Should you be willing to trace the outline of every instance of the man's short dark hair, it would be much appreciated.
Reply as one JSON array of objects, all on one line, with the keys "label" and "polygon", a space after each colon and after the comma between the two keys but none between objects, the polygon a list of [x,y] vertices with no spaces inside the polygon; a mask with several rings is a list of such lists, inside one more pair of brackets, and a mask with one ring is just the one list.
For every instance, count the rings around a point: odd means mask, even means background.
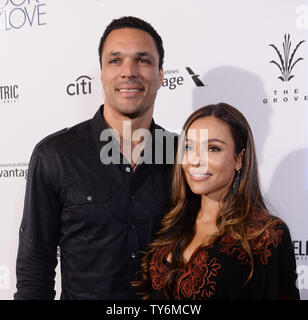
[{"label": "man's short dark hair", "polygon": [[162,68],[164,56],[164,50],[162,40],[160,36],[156,31],[150,24],[143,20],[136,17],[129,16],[125,16],[118,19],[114,19],[106,28],[103,35],[100,40],[99,49],[99,58],[101,68],[103,63],[101,62],[102,54],[104,43],[106,39],[110,32],[117,29],[128,28],[140,29],[150,34],[154,40],[158,51],[159,57],[159,70]]}]

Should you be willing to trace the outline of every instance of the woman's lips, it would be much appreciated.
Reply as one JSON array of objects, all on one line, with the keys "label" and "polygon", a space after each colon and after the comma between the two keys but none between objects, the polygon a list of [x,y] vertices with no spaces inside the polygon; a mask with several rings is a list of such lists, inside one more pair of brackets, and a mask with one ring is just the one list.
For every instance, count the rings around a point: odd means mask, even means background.
[{"label": "woman's lips", "polygon": [[207,172],[207,168],[202,169],[200,168],[191,168],[187,171],[189,171],[189,174],[192,180],[201,181],[209,179],[212,175],[211,173]]},{"label": "woman's lips", "polygon": [[207,180],[213,175],[207,174],[191,174],[190,177],[192,180],[197,181],[202,181]]}]

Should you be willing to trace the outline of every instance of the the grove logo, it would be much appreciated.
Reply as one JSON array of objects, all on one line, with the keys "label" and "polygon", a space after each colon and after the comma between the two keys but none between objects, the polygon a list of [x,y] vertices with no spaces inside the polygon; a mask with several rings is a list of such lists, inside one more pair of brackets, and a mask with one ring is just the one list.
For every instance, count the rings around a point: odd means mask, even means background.
[{"label": "the grove logo", "polygon": [[283,51],[282,55],[279,49],[273,44],[268,45],[273,48],[277,54],[279,59],[278,58],[278,62],[274,60],[269,61],[278,67],[282,75],[277,78],[284,82],[290,81],[295,76],[291,74],[291,73],[294,67],[299,61],[304,60],[304,58],[300,57],[296,59],[295,55],[297,51],[301,44],[302,44],[306,41],[304,40],[300,41],[295,47],[291,54],[291,46],[290,35],[285,33],[284,38],[283,47]]},{"label": "the grove logo", "polygon": [[44,3],[40,0],[0,0],[0,30],[6,31],[15,29],[20,29],[26,26],[30,27],[37,26],[42,26],[47,24],[45,19],[46,17],[46,13],[45,9],[46,3]]},{"label": "the grove logo", "polygon": [[66,90],[68,95],[72,96],[77,95],[84,95],[91,94],[92,92],[92,85],[91,81],[95,78],[90,78],[89,76],[83,75],[76,79],[74,83],[70,83],[67,87]]}]

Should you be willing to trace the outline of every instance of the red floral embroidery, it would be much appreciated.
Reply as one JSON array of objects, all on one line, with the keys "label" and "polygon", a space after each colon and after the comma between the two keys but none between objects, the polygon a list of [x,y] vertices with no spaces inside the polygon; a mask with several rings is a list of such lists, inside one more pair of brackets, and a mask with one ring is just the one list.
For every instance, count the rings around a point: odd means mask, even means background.
[{"label": "red floral embroidery", "polygon": [[170,246],[166,246],[159,249],[153,254],[149,264],[149,271],[152,282],[152,287],[157,290],[159,290],[163,289],[165,279],[167,275],[168,269],[165,263],[164,264],[164,259],[165,259],[170,250]]},{"label": "red floral embroidery", "polygon": [[216,281],[214,281],[214,277],[216,277],[218,273],[217,270],[221,268],[221,265],[217,262],[217,258],[213,258],[209,260],[208,254],[205,248],[198,248],[193,254],[189,261],[184,268],[180,270],[177,277],[177,281],[175,289],[175,299],[207,299],[215,294]]},{"label": "red floral embroidery", "polygon": [[[207,299],[215,294],[216,281],[214,281],[218,273],[217,270],[221,269],[221,265],[217,262],[217,258],[213,258],[209,260],[208,253],[205,248],[199,247],[195,251],[186,265],[178,272],[174,293],[174,299]],[[164,286],[164,282],[168,271],[168,267],[164,260],[167,256],[170,250],[170,246],[159,248],[152,256],[149,266],[149,270],[152,282],[152,287],[157,290],[162,290]]]},{"label": "red floral embroidery", "polygon": [[[250,245],[254,255],[259,258],[258,262],[260,262],[264,265],[268,263],[268,259],[272,254],[269,248],[270,245],[277,247],[280,242],[281,244],[283,231],[274,227],[278,224],[282,224],[281,220],[277,219],[273,225],[266,229],[264,231],[261,235],[254,239],[250,240]],[[241,261],[242,265],[249,263],[249,257],[247,253],[241,245],[240,240],[236,240],[227,233],[220,241],[221,246],[220,252],[230,255],[234,254],[236,251],[238,254],[237,260]],[[254,215],[253,222],[247,228],[247,234],[252,234],[263,227],[268,220],[269,216],[264,213],[258,213]]]},{"label": "red floral embroidery", "polygon": [[[249,257],[247,253],[243,248],[240,240],[234,238],[229,234],[227,234],[211,246],[197,248],[186,265],[178,271],[175,281],[175,285],[173,295],[173,299],[209,299],[214,297],[218,294],[217,289],[217,281],[223,281],[225,276],[222,272],[218,278],[219,270],[223,267],[219,262],[223,261],[223,255],[219,254],[217,250],[221,253],[225,253],[238,261],[243,265],[250,263]],[[249,241],[254,256],[257,262],[264,265],[268,264],[269,260],[272,255],[272,250],[282,242],[283,231],[279,225],[283,225],[282,220],[276,219],[274,223],[263,231],[259,236]],[[150,262],[149,269],[153,288],[159,290],[163,290],[165,280],[168,273],[168,264],[166,260],[172,246],[165,246],[157,250],[153,255]],[[269,215],[262,213],[256,213],[247,228],[247,234],[253,234],[259,230],[263,229],[269,218]]]}]

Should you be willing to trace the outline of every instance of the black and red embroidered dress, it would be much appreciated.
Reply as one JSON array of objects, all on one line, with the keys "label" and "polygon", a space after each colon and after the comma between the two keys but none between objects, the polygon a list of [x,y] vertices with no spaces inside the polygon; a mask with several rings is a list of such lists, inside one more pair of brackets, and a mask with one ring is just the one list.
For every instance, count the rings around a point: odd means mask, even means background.
[{"label": "black and red embroidered dress", "polygon": [[[268,228],[258,237],[250,241],[255,263],[253,276],[246,286],[242,287],[249,275],[251,269],[248,255],[241,245],[239,241],[227,234],[211,245],[196,248],[186,265],[178,271],[172,297],[176,300],[183,300],[187,299],[198,300],[257,299],[299,299],[299,292],[296,286],[296,265],[292,243],[288,227],[278,218],[274,225]],[[151,257],[149,268],[152,284],[152,299],[164,299],[164,282],[168,271],[169,263],[167,259],[171,246],[165,246],[158,249]],[[268,214],[260,214],[255,215],[254,223],[246,231],[251,232],[262,227],[268,218]]]}]

